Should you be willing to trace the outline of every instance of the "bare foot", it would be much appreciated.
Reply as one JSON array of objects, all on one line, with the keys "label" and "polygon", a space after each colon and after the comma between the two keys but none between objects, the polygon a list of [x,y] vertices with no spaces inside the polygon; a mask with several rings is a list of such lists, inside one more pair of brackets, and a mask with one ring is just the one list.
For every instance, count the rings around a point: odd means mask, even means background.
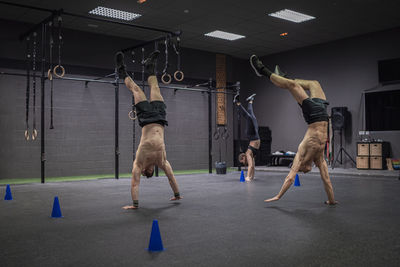
[{"label": "bare foot", "polygon": [[264,200],[264,202],[271,202],[279,200],[279,199],[276,195],[275,197],[268,199]]},{"label": "bare foot", "polygon": [[179,200],[183,198],[184,197],[181,196],[177,197],[173,197],[169,200],[171,201],[174,201]]},{"label": "bare foot", "polygon": [[139,208],[131,205],[127,205],[129,206],[125,206],[121,208],[125,210],[129,210],[133,209],[134,210]]},{"label": "bare foot", "polygon": [[335,205],[339,203],[338,201],[334,201],[333,203],[328,200],[324,202],[324,204],[331,205]]}]

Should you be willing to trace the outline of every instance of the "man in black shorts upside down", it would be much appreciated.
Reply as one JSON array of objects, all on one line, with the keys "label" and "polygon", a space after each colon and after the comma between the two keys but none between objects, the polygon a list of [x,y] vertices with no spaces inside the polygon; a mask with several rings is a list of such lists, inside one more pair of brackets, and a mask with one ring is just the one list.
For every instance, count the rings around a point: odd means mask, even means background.
[{"label": "man in black shorts upside down", "polygon": [[238,99],[239,95],[235,95],[234,99],[234,103],[240,108],[239,112],[246,118],[246,134],[249,141],[249,146],[245,153],[239,154],[239,162],[244,165],[248,165],[248,170],[245,179],[248,183],[254,180],[255,171],[255,157],[260,147],[260,138],[258,132],[258,124],[253,109],[253,104],[254,98],[256,94],[252,94],[251,96],[246,99],[248,101],[247,110],[242,106]]},{"label": "man in black shorts upside down", "polygon": [[131,193],[133,205],[124,206],[123,209],[137,209],[139,206],[139,186],[141,174],[150,178],[153,174],[155,165],[161,168],[165,173],[168,179],[174,195],[170,200],[177,200],[181,199],[177,182],[174,176],[172,168],[166,157],[164,138],[164,126],[168,124],[166,117],[166,106],[158,85],[155,68],[157,59],[160,53],[157,49],[144,62],[145,67],[149,75],[148,79],[148,83],[150,87],[150,103],[146,98],[145,94],[141,89],[131,78],[127,73],[124,61],[124,56],[122,52],[116,53],[116,64],[120,79],[124,80],[125,84],[134,96],[136,112],[139,124],[142,128],[142,133],[140,142],[136,153],[136,157],[133,163],[131,186]]},{"label": "man in black shorts upside down", "polygon": [[[297,79],[294,80],[283,77],[286,76],[277,67],[274,74],[262,64],[263,63],[254,55],[250,57],[250,63],[258,77],[265,76],[275,85],[281,88],[289,90],[302,109],[303,115],[308,125],[307,131],[302,141],[299,146],[290,171],[285,180],[279,192],[276,196],[265,200],[265,202],[272,202],[280,199],[293,183],[297,172],[301,171],[305,173],[310,171],[313,161],[319,169],[321,177],[328,199],[325,204],[333,205],[337,204],[334,197],[333,188],[329,176],[327,164],[324,158],[324,151],[327,138],[328,121],[329,117],[327,113],[327,104],[326,97],[318,81],[303,80]],[[305,91],[306,90],[310,92],[309,97]]]}]

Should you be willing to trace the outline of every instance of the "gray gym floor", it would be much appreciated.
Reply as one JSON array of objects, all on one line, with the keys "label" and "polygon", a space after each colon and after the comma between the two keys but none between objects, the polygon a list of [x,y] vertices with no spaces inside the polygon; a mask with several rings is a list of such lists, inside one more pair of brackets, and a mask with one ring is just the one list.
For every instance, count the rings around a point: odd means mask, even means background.
[{"label": "gray gym floor", "polygon": [[[348,176],[332,176],[336,197],[340,204],[334,207],[323,205],[326,198],[319,175],[314,174],[300,175],[301,186],[291,188],[280,202],[265,204],[263,199],[274,196],[278,191],[285,175],[281,173],[258,172],[256,181],[249,183],[239,183],[240,172],[235,172],[225,175],[183,175],[177,177],[184,199],[179,202],[170,202],[171,191],[166,177],[142,179],[140,190],[140,210],[126,211],[120,208],[130,203],[130,179],[110,179],[90,181],[20,185],[11,186],[14,201],[0,201],[1,266],[400,266],[400,181],[395,178]],[[158,220],[165,251],[150,254],[147,250],[153,218]],[[50,218],[54,196],[59,196],[63,218],[56,219]],[[1,186],[1,191],[4,197],[5,187]]]}]

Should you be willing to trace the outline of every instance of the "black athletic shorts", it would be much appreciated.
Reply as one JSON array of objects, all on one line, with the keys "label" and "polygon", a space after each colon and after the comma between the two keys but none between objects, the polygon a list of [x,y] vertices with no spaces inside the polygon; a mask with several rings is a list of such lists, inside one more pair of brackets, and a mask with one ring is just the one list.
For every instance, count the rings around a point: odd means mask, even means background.
[{"label": "black athletic shorts", "polygon": [[302,104],[300,106],[302,109],[303,114],[305,121],[309,124],[320,121],[328,121],[329,117],[327,111],[327,107],[329,104],[327,101],[319,98],[308,98],[303,100]]},{"label": "black athletic shorts", "polygon": [[254,158],[256,156],[258,151],[260,150],[256,148],[250,145],[249,144],[248,149],[252,151],[253,155]]},{"label": "black athletic shorts", "polygon": [[153,123],[157,123],[163,126],[168,125],[168,123],[166,119],[166,106],[164,102],[162,101],[155,101],[149,102],[147,100],[139,102],[135,105],[137,114],[137,118],[141,127],[143,127],[148,124]]}]

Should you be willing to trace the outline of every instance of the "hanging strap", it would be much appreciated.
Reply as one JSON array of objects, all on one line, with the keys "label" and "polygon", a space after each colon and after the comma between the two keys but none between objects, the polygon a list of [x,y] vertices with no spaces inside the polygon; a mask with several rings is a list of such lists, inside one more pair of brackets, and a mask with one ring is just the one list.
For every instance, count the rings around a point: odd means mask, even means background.
[{"label": "hanging strap", "polygon": [[26,42],[26,68],[27,72],[26,77],[27,77],[26,90],[26,121],[25,119],[26,125],[26,129],[24,134],[25,138],[27,141],[30,139],[29,134],[29,109],[30,89],[30,72],[31,64],[30,45],[30,37],[27,37]]},{"label": "hanging strap", "polygon": [[50,129],[54,129],[53,120],[53,79],[52,75],[53,63],[53,49],[54,41],[53,37],[54,33],[54,21],[50,21],[49,24],[50,29],[49,46],[49,62],[48,77],[50,81]]},{"label": "hanging strap", "polygon": [[33,81],[32,85],[33,89],[33,123],[32,136],[32,140],[36,140],[37,135],[36,124],[36,67],[37,47],[37,40],[36,42],[37,37],[37,33],[35,31],[33,34],[33,61],[32,65],[33,75]]},{"label": "hanging strap", "polygon": [[165,39],[165,65],[163,70],[163,74],[161,78],[161,81],[165,84],[170,84],[172,80],[172,78],[170,74],[168,72],[168,68],[169,64],[168,59],[168,49],[169,41],[169,37],[168,35]]},{"label": "hanging strap", "polygon": [[183,72],[181,69],[181,59],[180,42],[180,37],[177,37],[176,40],[177,40],[175,45],[175,42],[173,45],[175,52],[177,55],[177,69],[174,74],[174,79],[177,81],[183,81],[184,77],[184,73]]},{"label": "hanging strap", "polygon": [[53,70],[53,75],[58,76],[56,77],[62,78],[65,74],[65,68],[62,66],[61,61],[61,50],[63,42],[61,30],[62,28],[62,18],[60,15],[58,18],[58,65],[55,66]]}]

